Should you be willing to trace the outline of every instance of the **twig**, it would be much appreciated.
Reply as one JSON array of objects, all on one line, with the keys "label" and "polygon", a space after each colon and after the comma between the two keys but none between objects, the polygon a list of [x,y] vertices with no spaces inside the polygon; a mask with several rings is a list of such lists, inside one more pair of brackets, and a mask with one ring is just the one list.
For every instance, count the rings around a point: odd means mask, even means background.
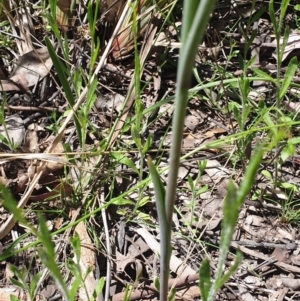
[{"label": "twig", "polygon": [[51,112],[55,111],[59,113],[64,113],[65,111],[65,110],[58,108],[46,107],[42,107],[24,106],[7,106],[6,105],[5,110],[10,110],[10,109],[18,111],[28,111],[47,112]]},{"label": "twig", "polygon": [[[262,254],[253,250],[251,250],[245,247],[241,246],[240,246],[235,242],[231,242],[231,247],[236,248],[234,249],[239,249],[244,253],[249,255],[263,260],[267,260],[271,258],[270,257]],[[296,273],[300,273],[300,268],[295,266],[290,265],[283,262],[274,262],[273,264],[281,268],[286,271]]]},{"label": "twig", "polygon": [[278,244],[274,243],[260,242],[256,242],[249,240],[244,240],[242,241],[232,241],[240,245],[241,245],[253,248],[280,248],[288,250],[296,250],[298,246],[296,243]]}]

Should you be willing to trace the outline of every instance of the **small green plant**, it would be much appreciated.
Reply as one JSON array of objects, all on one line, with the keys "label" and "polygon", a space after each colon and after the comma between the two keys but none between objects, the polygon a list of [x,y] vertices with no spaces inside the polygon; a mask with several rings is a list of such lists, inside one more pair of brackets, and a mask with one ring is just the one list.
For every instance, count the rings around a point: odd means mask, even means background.
[{"label": "small green plant", "polygon": [[237,220],[239,208],[243,203],[253,184],[256,174],[258,168],[265,150],[261,145],[254,153],[245,172],[244,178],[238,190],[232,181],[229,183],[223,209],[222,230],[220,244],[220,254],[217,269],[214,280],[211,279],[210,274],[210,264],[208,259],[206,259],[202,262],[201,267],[199,272],[201,293],[203,301],[213,301],[214,297],[217,292],[237,269],[242,259],[242,253],[237,252],[235,260],[229,269],[224,273],[224,267],[225,261],[229,250],[230,244]]},{"label": "small green plant", "polygon": [[28,269],[24,266],[20,269],[13,265],[10,265],[10,268],[14,276],[10,278],[11,283],[17,287],[18,287],[28,293],[29,299],[31,301],[33,301],[35,297],[36,293],[36,288],[39,280],[42,274],[42,270],[36,274],[30,279],[29,278],[29,269]]},{"label": "small green plant", "polygon": [[208,190],[208,185],[201,186],[199,189],[198,186],[199,184],[204,171],[207,163],[208,162],[204,160],[204,161],[197,162],[197,163],[199,170],[197,177],[195,180],[192,179],[190,175],[188,175],[188,177],[189,189],[192,195],[190,200],[190,204],[186,206],[191,209],[191,220],[188,222],[192,223],[193,221],[195,209],[195,204],[198,197],[202,194]]},{"label": "small green plant", "polygon": [[4,50],[5,48],[12,47],[13,43],[12,39],[11,38],[9,33],[10,29],[9,26],[9,22],[7,21],[4,21],[0,22],[0,29],[1,27],[0,34],[0,51],[2,47]]},{"label": "small green plant", "polygon": [[291,224],[298,224],[300,220],[300,205],[299,207],[300,202],[299,198],[294,198],[294,192],[292,191],[291,190],[290,194],[287,199],[282,201],[282,209],[281,222]]},{"label": "small green plant", "polygon": [[59,117],[58,115],[57,117],[57,113],[54,109],[52,113],[51,111],[51,115],[52,121],[50,125],[46,127],[49,130],[55,133],[56,134],[58,132],[59,128],[59,124],[65,116],[64,117],[64,113],[63,115]]},{"label": "small green plant", "polygon": [[[48,229],[45,219],[42,215],[38,215],[38,229],[31,225],[23,215],[22,211],[17,206],[15,201],[5,186],[1,185],[1,194],[2,204],[9,212],[13,213],[16,219],[21,223],[27,227],[36,238],[35,244],[38,244],[38,251],[39,257],[43,264],[49,272],[51,276],[55,281],[59,288],[63,296],[66,301],[75,301],[77,293],[80,286],[84,286],[84,280],[87,275],[83,275],[79,265],[80,257],[80,240],[77,234],[70,239],[72,250],[74,255],[74,259],[70,259],[67,263],[67,267],[71,275],[74,278],[70,286],[67,285],[66,281],[60,271],[60,268],[57,262],[55,251],[55,246],[53,242],[51,234]],[[24,267],[21,270],[11,265],[11,269],[15,278],[10,278],[13,284],[28,292],[31,299],[29,300],[34,300],[38,281],[40,279],[41,273],[37,273],[31,280],[28,286],[28,269]],[[93,295],[89,300],[95,300],[97,295],[102,291],[104,284],[104,278],[102,277],[98,282]],[[93,271],[87,270],[87,274]]]},{"label": "small green plant", "polygon": [[[265,195],[260,191],[257,192],[257,195],[273,203],[280,205],[282,209],[281,214],[281,221],[287,223],[296,223],[300,218],[300,212],[298,196],[299,194],[299,189],[297,185],[280,180],[275,181],[274,177],[270,172],[266,170],[262,170],[261,173],[265,178],[269,180],[271,184],[271,188],[272,196],[271,198]],[[285,158],[284,154],[282,157]]]}]

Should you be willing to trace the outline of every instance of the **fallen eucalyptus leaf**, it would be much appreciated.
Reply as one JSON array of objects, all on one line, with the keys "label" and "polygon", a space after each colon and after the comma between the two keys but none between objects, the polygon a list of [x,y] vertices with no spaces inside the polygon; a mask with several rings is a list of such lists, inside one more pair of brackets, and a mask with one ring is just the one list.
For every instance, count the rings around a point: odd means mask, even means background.
[{"label": "fallen eucalyptus leaf", "polygon": [[[298,33],[293,33],[289,35],[286,47],[285,46],[284,53],[282,59],[282,61],[284,61],[292,51],[299,50],[300,48],[300,34]],[[277,61],[277,52],[275,51],[272,55]],[[280,45],[282,45],[283,39],[282,37],[280,40]],[[274,40],[273,44],[276,46],[276,40]]]},{"label": "fallen eucalyptus leaf", "polygon": [[23,121],[17,114],[15,114],[5,118],[5,127],[4,125],[0,126],[0,134],[5,138],[12,144],[17,147],[21,146],[22,145],[25,134],[25,129]]},{"label": "fallen eucalyptus leaf", "polygon": [[52,61],[50,57],[46,46],[38,49],[31,51],[19,57],[15,63],[15,67],[12,73],[7,80],[2,80],[0,86],[0,91],[14,91],[27,90],[29,86],[34,86],[36,83],[47,75],[52,67]]}]

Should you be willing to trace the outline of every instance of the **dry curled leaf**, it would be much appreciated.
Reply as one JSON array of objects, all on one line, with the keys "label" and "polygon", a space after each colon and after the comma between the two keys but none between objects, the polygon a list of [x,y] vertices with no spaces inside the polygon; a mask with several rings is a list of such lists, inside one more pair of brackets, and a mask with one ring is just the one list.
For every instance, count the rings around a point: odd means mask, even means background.
[{"label": "dry curled leaf", "polygon": [[47,47],[44,47],[31,51],[19,57],[15,64],[14,70],[10,76],[8,80],[2,80],[0,86],[0,91],[19,91],[26,90],[30,87],[35,85],[36,83],[47,75],[52,67],[52,61],[49,55]]},{"label": "dry curled leaf", "polygon": [[6,138],[12,144],[18,147],[23,143],[23,141],[25,133],[25,127],[23,121],[19,116],[18,114],[14,114],[5,118],[5,125],[0,126],[0,134]]},{"label": "dry curled leaf", "polygon": [[43,194],[37,195],[32,195],[30,196],[30,200],[36,201],[55,200],[62,198],[65,198],[69,196],[73,193],[73,187],[67,183],[61,183],[57,185],[53,190]]},{"label": "dry curled leaf", "polygon": [[[284,61],[289,55],[292,51],[299,50],[300,46],[300,34],[298,33],[293,33],[289,35],[287,43],[285,47],[283,56],[282,57],[282,61]],[[272,55],[273,57],[277,59],[277,52],[275,51]],[[281,38],[280,41],[280,45],[282,45],[283,41],[283,38]],[[273,44],[276,46],[276,40],[274,40]],[[283,46],[279,46],[281,47]]]}]

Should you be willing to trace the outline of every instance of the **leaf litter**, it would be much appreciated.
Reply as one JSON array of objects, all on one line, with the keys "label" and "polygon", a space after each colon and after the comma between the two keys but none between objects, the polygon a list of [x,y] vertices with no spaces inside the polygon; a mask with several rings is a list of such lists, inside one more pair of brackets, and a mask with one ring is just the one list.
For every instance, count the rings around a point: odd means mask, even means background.
[{"label": "leaf litter", "polygon": [[[53,133],[53,116],[44,111],[35,113],[23,110],[8,110],[6,118],[7,132],[1,126],[1,134],[15,144],[15,149],[3,143],[3,157],[1,165],[1,182],[8,187],[22,208],[42,210],[49,221],[53,221],[56,230],[79,219],[89,194],[81,195],[78,203],[72,201],[74,190],[85,184],[82,190],[101,192],[96,184],[89,186],[88,175],[95,174],[95,180],[112,193],[113,205],[109,206],[102,217],[97,213],[85,223],[81,222],[64,233],[54,237],[58,242],[55,255],[63,262],[69,256],[80,265],[82,274],[88,274],[76,300],[88,300],[101,276],[107,277],[110,297],[115,301],[123,299],[125,286],[130,283],[134,287],[129,300],[149,298],[155,300],[157,293],[152,279],[159,273],[158,249],[160,237],[158,233],[153,191],[151,185],[142,191],[126,193],[141,180],[137,174],[143,160],[136,150],[129,124],[135,121],[135,95],[131,90],[134,80],[125,74],[133,74],[133,44],[128,43],[126,29],[115,40],[109,64],[98,74],[97,99],[89,115],[90,124],[84,150],[80,148],[72,123],[68,124],[58,143]],[[240,151],[237,145],[225,143],[219,147],[200,148],[237,131],[237,123],[222,112],[229,99],[240,100],[232,88],[221,83],[215,89],[193,94],[187,112],[182,150],[183,155],[196,151],[182,162],[178,182],[178,196],[172,241],[172,247],[170,288],[174,286],[177,290],[176,298],[182,300],[199,300],[198,269],[201,262],[209,253],[213,272],[218,258],[218,248],[222,215],[222,203],[226,193],[228,179],[233,178],[237,186],[242,176],[244,165],[235,155]],[[238,223],[231,246],[233,252],[237,247],[244,253],[244,261],[238,271],[219,293],[219,299],[262,300],[282,300],[287,297],[299,299],[299,231],[293,222],[298,220],[299,151],[296,146],[295,152],[280,162],[279,177],[281,185],[276,191],[272,178],[265,177],[266,173],[260,173],[253,191],[240,211]],[[141,45],[140,60],[142,68],[141,81],[145,86],[141,94],[143,110],[152,109],[144,114],[141,136],[145,141],[150,134],[154,139],[148,152],[162,169],[168,166],[173,99],[176,83],[176,64],[178,57],[178,28],[182,25],[178,22],[163,29],[154,40],[159,29],[152,23],[140,36]],[[17,107],[51,107],[55,118],[67,118],[61,111],[68,108],[62,88],[53,80],[56,76],[47,48],[42,47],[19,53],[14,60],[4,59],[7,68],[1,68],[1,90],[7,92],[7,105]],[[199,80],[207,82],[213,80],[216,66],[236,76],[242,72],[237,57],[227,60],[232,51],[241,52],[246,43],[244,34],[234,25],[240,17],[246,20],[267,4],[259,0],[253,11],[250,1],[236,1],[233,9],[227,1],[219,1],[204,42],[199,48],[196,64]],[[251,68],[260,68],[272,77],[276,60],[272,31],[268,14],[264,13],[251,28],[259,31],[250,54],[257,57]],[[75,17],[65,19],[63,14],[69,14],[67,1],[60,1],[59,24],[61,31],[81,38],[80,42],[70,38],[70,62],[75,68],[81,55],[82,67],[88,68],[88,59],[83,55],[90,52],[89,42],[82,33]],[[11,255],[1,261],[1,300],[8,300],[11,294],[22,300],[28,299],[25,293],[11,284],[9,270],[10,263],[30,269],[29,260],[36,256],[34,248],[23,251],[21,261],[18,254]],[[101,165],[97,166],[97,160],[82,162],[80,155],[98,147],[121,113],[121,118],[108,148],[115,146],[115,151],[127,149],[126,159],[116,156],[107,156]],[[1,208],[2,224],[0,230],[2,254],[5,254],[12,241],[27,233],[25,228],[14,222],[8,212]],[[124,1],[118,7],[107,1],[100,9],[99,34],[110,26],[114,26],[123,9]],[[36,300],[50,299],[54,296],[62,298],[57,286],[45,272],[37,290],[41,297],[36,296]],[[272,89],[264,83],[255,82],[254,103],[264,96],[267,105],[272,105]],[[298,46],[297,32],[289,36],[283,59],[288,60]],[[75,232],[81,240],[81,257],[75,259],[68,242]],[[204,160],[206,165],[195,188],[199,190],[198,195],[190,186],[189,178],[195,181],[199,173],[198,162]],[[265,157],[263,169],[273,175],[272,154]],[[67,149],[72,154],[76,167],[65,165]],[[287,99],[284,103],[288,108],[297,111],[297,101]],[[44,27],[36,16],[25,14],[34,23]],[[19,50],[1,49],[7,58]],[[29,221],[36,225],[36,215],[34,210],[28,216]],[[115,247],[110,251],[100,244],[105,241]],[[297,13],[291,7],[287,17],[297,17]],[[90,202],[91,208],[100,207],[102,203]],[[28,238],[20,242],[24,246],[34,240]],[[12,128],[8,119],[12,119],[19,124]],[[130,95],[124,111],[123,106],[126,95]],[[110,271],[106,267],[107,258],[111,260]],[[38,270],[31,269],[28,274],[32,277]],[[82,17],[80,10],[76,7],[78,19]],[[41,263],[37,259],[36,266],[43,270]],[[137,199],[145,201],[142,205],[137,204]],[[104,216],[110,221],[105,227]],[[233,258],[228,255],[228,267]],[[162,174],[162,179],[166,179],[167,171]],[[111,173],[110,169],[117,170],[118,174]],[[110,236],[109,240],[104,234],[105,230]],[[289,203],[290,197],[296,203]],[[149,173],[144,167],[143,174]],[[152,43],[156,47],[150,51]],[[82,172],[84,167],[90,172]],[[156,109],[152,108],[163,101]],[[34,192],[27,195],[28,189]],[[34,182],[38,173],[40,178]],[[47,209],[56,213],[47,213]],[[123,198],[117,197],[125,193]],[[53,154],[48,154],[50,148]]]}]

